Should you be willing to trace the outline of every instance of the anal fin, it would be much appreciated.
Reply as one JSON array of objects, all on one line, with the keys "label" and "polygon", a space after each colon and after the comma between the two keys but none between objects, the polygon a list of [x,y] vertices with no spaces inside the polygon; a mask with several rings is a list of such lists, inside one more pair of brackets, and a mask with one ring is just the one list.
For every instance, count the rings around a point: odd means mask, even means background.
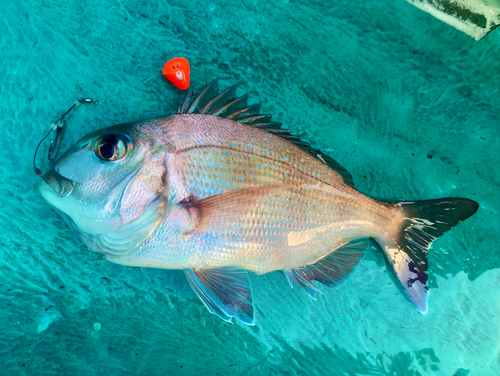
[{"label": "anal fin", "polygon": [[320,290],[312,283],[312,280],[308,279],[301,271],[302,267],[301,269],[295,269],[291,270],[285,268],[284,273],[292,289],[295,284],[303,291],[307,294],[314,300],[316,300],[316,292]]},{"label": "anal fin", "polygon": [[351,242],[337,249],[315,263],[300,268],[289,270],[284,270],[285,275],[291,286],[296,285],[308,294],[312,299],[316,299],[316,293],[319,289],[314,285],[313,280],[329,286],[333,286],[341,284],[352,271],[359,261],[364,255],[366,248],[372,244],[370,239],[363,239]]},{"label": "anal fin", "polygon": [[188,282],[194,291],[210,312],[217,315],[226,321],[230,322],[233,316],[247,325],[254,325],[253,311],[254,311],[252,298],[251,283],[248,274],[244,269],[232,268],[226,268],[199,270],[190,269],[185,271],[185,275]]}]

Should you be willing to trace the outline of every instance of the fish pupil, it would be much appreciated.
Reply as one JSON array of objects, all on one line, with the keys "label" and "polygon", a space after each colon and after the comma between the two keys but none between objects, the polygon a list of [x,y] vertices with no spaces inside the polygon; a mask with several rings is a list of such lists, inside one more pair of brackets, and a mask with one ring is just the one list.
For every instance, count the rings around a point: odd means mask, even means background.
[{"label": "fish pupil", "polygon": [[101,145],[99,150],[101,155],[104,159],[110,159],[113,157],[114,153],[114,145],[107,143],[102,145]]},{"label": "fish pupil", "polygon": [[104,161],[115,161],[119,159],[124,158],[127,154],[128,146],[130,142],[127,136],[121,135],[116,135],[112,134],[110,135],[106,135],[96,140],[94,148],[95,153],[98,158]]}]

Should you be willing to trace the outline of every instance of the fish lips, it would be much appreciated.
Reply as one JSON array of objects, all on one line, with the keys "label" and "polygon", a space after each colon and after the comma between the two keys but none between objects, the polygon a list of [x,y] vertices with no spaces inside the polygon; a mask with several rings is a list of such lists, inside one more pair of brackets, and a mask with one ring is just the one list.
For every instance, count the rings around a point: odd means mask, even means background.
[{"label": "fish lips", "polygon": [[71,180],[66,178],[53,169],[49,171],[43,175],[43,179],[52,190],[60,197],[64,197],[68,195],[72,192],[75,183]]}]

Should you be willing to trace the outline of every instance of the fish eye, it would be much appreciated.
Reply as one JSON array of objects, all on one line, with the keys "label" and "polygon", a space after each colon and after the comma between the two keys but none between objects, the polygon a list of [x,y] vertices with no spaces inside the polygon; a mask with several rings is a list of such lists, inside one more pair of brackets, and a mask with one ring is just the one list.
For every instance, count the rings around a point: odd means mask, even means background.
[{"label": "fish eye", "polygon": [[100,137],[97,141],[94,148],[96,156],[100,159],[104,161],[115,161],[121,159],[125,157],[127,153],[127,142],[117,135],[111,134]]}]

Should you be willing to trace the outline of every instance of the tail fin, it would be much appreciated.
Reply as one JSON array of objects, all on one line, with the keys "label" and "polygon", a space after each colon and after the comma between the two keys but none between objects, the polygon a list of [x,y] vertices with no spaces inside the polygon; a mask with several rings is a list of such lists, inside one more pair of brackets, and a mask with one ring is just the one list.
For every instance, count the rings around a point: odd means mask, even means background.
[{"label": "tail fin", "polygon": [[477,210],[478,204],[474,201],[462,198],[442,198],[444,199],[428,200],[411,202],[389,203],[395,210],[403,212],[403,220],[398,232],[394,235],[392,241],[385,241],[383,245],[385,251],[406,294],[410,300],[421,313],[427,313],[427,288],[428,250],[433,241],[462,221],[474,214]]}]

